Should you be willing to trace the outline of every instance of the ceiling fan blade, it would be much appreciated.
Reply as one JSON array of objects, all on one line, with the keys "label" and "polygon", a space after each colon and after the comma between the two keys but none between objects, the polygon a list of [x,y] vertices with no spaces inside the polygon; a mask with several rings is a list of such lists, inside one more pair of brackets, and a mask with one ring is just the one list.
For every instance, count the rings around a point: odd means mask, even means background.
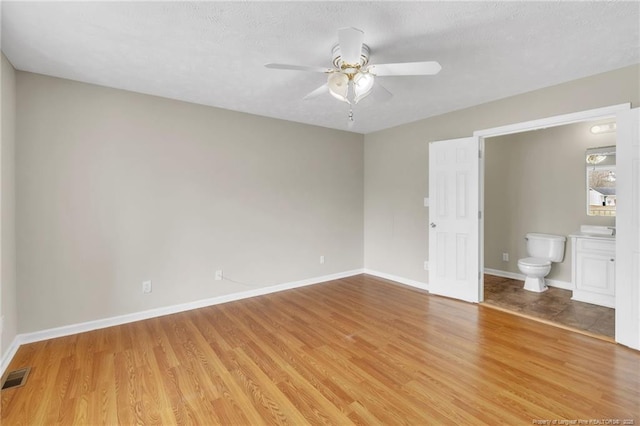
[{"label": "ceiling fan blade", "polygon": [[376,101],[386,101],[393,97],[393,94],[387,89],[378,82],[376,82],[372,90],[371,95]]},{"label": "ceiling fan blade", "polygon": [[344,62],[350,64],[359,64],[362,51],[362,46],[364,39],[364,32],[358,29],[349,27],[347,28],[343,28],[338,31],[338,38],[342,60]]},{"label": "ceiling fan blade", "polygon": [[330,73],[334,71],[334,70],[330,68],[314,67],[295,65],[285,64],[269,63],[264,65],[266,68],[287,70],[304,71],[324,73]]},{"label": "ceiling fan blade", "polygon": [[433,75],[438,73],[442,68],[438,62],[434,61],[426,61],[424,62],[412,62],[404,63],[382,64],[371,65],[368,69],[369,72],[377,76],[398,76],[421,75]]},{"label": "ceiling fan blade", "polygon": [[327,82],[321,86],[306,95],[303,99],[306,100],[314,98],[323,94],[328,93],[329,90]]}]

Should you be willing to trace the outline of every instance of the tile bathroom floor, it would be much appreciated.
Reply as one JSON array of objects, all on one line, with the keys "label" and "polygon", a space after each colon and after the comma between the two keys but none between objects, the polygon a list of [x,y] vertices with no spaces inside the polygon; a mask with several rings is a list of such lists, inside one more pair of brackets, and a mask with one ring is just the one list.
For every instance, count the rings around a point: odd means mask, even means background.
[{"label": "tile bathroom floor", "polygon": [[571,300],[572,291],[551,287],[546,292],[537,293],[524,290],[522,281],[485,274],[484,289],[484,304],[529,317],[536,318],[589,334],[614,339],[615,322],[615,309]]}]

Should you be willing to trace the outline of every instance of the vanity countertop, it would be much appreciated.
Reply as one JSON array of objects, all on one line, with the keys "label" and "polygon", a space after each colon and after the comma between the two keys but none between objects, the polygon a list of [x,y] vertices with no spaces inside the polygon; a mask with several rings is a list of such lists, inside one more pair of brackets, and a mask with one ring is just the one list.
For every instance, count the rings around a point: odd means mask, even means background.
[{"label": "vanity countertop", "polygon": [[596,234],[592,233],[588,233],[577,231],[575,232],[570,234],[569,237],[572,238],[587,238],[605,240],[615,240],[615,235]]}]

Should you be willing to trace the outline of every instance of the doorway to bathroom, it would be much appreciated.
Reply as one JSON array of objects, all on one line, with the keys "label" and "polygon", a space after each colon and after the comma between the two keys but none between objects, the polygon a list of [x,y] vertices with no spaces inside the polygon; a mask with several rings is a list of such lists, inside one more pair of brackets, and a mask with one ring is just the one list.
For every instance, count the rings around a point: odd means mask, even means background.
[{"label": "doorway to bathroom", "polygon": [[[484,195],[484,299],[486,304],[611,339],[615,337],[615,310],[610,307],[572,300],[572,265],[571,240],[568,236],[578,231],[582,225],[615,227],[615,205],[602,207],[607,214],[599,215],[588,215],[587,197],[588,191],[585,169],[585,154],[588,149],[616,145],[615,118],[608,118],[486,138],[484,142],[485,180]],[[524,276],[518,267],[518,259],[526,258],[525,234],[530,232],[559,235],[567,238],[563,262],[552,263],[551,272],[545,277],[550,289],[542,293],[531,292],[523,289]],[[608,132],[592,132],[593,127],[611,125]]]},{"label": "doorway to bathroom", "polygon": [[[451,189],[447,191],[440,191],[440,198],[431,185],[438,177],[435,169],[429,168],[429,223],[429,290],[445,287],[448,270],[456,271],[455,286],[459,291],[455,294],[443,291],[443,295],[473,302],[482,302],[484,298],[484,245],[485,171],[484,150],[485,140],[493,137],[552,128],[592,120],[616,119],[617,128],[617,160],[615,173],[617,177],[617,196],[621,201],[616,206],[616,236],[610,250],[616,254],[612,269],[618,278],[612,282],[615,293],[614,301],[615,313],[615,342],[640,350],[640,301],[638,289],[640,269],[636,268],[640,261],[640,203],[637,196],[640,189],[640,108],[631,109],[631,104],[627,103],[475,131],[472,137],[460,139],[476,146],[479,151],[479,174],[445,175],[442,184],[436,187]],[[431,247],[432,240],[442,233],[438,221],[432,220],[432,215],[438,216],[441,211],[448,211],[449,202],[442,204],[448,200],[457,200],[453,206],[455,211],[460,206],[466,217],[477,212],[478,221],[467,231],[471,238],[459,238],[455,235],[445,235],[440,239],[445,243]],[[477,255],[478,275],[474,274],[462,260],[470,259],[469,251],[472,244]],[[537,166],[544,169],[547,160],[555,154],[552,149]],[[454,256],[447,256],[446,247],[454,245]],[[432,150],[439,143],[429,142],[429,156],[431,162]],[[475,192],[479,195],[476,199],[464,198],[464,194],[471,194]],[[458,187],[465,189],[461,194]]]},{"label": "doorway to bathroom", "polygon": [[[569,124],[543,129],[485,138],[484,143],[484,274],[484,301],[488,305],[613,340],[615,335],[615,310],[610,306],[601,306],[572,299],[572,275],[573,263],[570,234],[575,234],[583,225],[615,228],[615,186],[608,198],[609,205],[599,207],[601,215],[589,215],[588,196],[589,190],[585,165],[585,154],[589,149],[616,146],[615,117]],[[550,290],[540,293],[523,290],[524,275],[518,266],[518,260],[529,257],[525,243],[525,234],[534,232],[566,237],[563,262],[552,263],[551,271],[545,278]],[[609,130],[600,132],[591,130],[601,128]]]}]

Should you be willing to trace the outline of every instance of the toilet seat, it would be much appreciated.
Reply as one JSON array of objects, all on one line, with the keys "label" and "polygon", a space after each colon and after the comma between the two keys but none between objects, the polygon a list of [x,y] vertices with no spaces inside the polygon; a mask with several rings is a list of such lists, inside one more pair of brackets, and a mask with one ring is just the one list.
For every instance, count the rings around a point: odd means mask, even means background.
[{"label": "toilet seat", "polygon": [[548,288],[545,282],[545,276],[548,275],[551,270],[551,261],[543,258],[529,257],[527,258],[519,259],[517,263],[520,270],[525,276],[524,289],[535,292],[543,292]]},{"label": "toilet seat", "polygon": [[527,257],[529,258],[523,258],[518,260],[518,264],[525,266],[534,267],[543,267],[552,265],[550,260],[532,257]]}]

